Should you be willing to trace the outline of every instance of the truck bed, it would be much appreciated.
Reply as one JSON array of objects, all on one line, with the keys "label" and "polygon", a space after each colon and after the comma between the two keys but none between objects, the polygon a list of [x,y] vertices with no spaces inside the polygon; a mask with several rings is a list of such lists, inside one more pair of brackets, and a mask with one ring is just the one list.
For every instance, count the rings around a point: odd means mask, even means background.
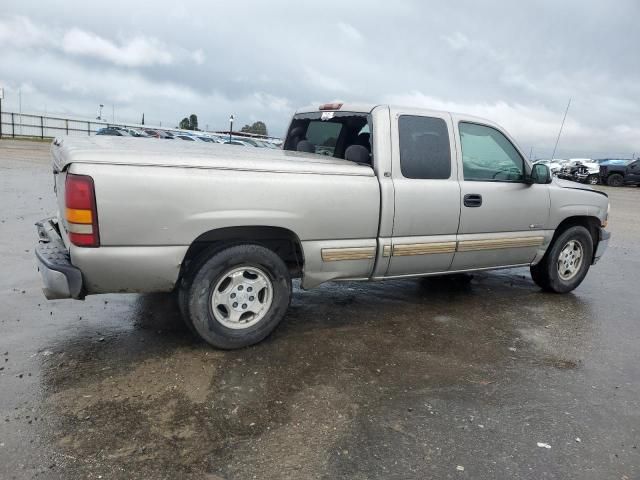
[{"label": "truck bed", "polygon": [[153,166],[279,172],[286,173],[302,173],[334,175],[375,176],[371,167],[332,157],[300,152],[199,142],[188,142],[181,140],[169,140],[95,136],[91,137],[63,137],[56,139],[52,146],[54,170],[61,171],[70,163],[112,164],[138,166]]}]

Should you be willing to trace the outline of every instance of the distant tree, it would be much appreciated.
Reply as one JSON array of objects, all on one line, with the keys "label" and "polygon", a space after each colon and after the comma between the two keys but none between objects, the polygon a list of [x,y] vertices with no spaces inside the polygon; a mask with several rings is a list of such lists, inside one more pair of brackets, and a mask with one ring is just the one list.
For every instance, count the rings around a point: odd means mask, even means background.
[{"label": "distant tree", "polygon": [[199,130],[198,126],[198,122],[197,115],[193,114],[189,115],[190,130]]},{"label": "distant tree", "polygon": [[251,133],[263,135],[268,135],[267,127],[265,123],[261,121],[257,121],[250,125],[246,125],[242,127],[241,132]]},{"label": "distant tree", "polygon": [[179,126],[178,128],[186,130],[199,130],[198,126],[198,122],[197,115],[193,114],[192,113],[189,117],[185,117],[180,121]]}]

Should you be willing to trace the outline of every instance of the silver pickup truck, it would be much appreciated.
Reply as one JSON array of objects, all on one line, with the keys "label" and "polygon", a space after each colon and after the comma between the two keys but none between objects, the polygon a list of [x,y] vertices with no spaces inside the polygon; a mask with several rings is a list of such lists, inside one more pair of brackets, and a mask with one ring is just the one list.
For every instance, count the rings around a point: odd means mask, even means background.
[{"label": "silver pickup truck", "polygon": [[178,292],[181,310],[188,327],[213,346],[236,349],[264,339],[284,317],[291,298],[291,278],[299,278],[305,290],[331,280],[367,281],[446,274],[529,265],[533,279],[544,290],[567,293],[577,287],[607,247],[608,196],[576,183],[553,179],[546,165],[531,165],[508,134],[496,124],[480,118],[446,112],[390,106],[328,104],[295,112],[282,150],[117,137],[59,138],[52,144],[53,170],[59,215],[37,223],[40,241],[35,252],[47,299],[81,298],[90,294],[126,292]]}]

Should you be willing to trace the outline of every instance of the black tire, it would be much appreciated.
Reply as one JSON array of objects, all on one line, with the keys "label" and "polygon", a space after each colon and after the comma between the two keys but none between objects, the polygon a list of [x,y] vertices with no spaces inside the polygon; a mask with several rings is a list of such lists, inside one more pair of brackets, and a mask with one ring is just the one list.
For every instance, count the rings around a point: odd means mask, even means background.
[{"label": "black tire", "polygon": [[[272,332],[283,318],[291,300],[291,280],[287,266],[277,254],[262,246],[251,244],[238,244],[213,253],[208,256],[203,255],[195,263],[190,274],[183,281],[180,294],[182,311],[185,316],[185,323],[203,340],[216,348],[225,349],[241,348],[260,342]],[[218,283],[229,271],[242,267],[256,269],[261,272],[268,281],[271,292],[271,301],[269,307],[258,322],[247,327],[230,328],[219,321],[213,311],[212,302],[213,293]]]},{"label": "black tire", "polygon": [[614,173],[610,175],[609,176],[607,180],[607,184],[612,187],[619,187],[623,185],[624,183],[624,178],[621,174]]},{"label": "black tire", "polygon": [[595,174],[592,174],[587,177],[586,183],[592,185],[597,185],[599,182],[599,176]]},{"label": "black tire", "polygon": [[[593,240],[590,233],[585,227],[579,226],[574,226],[566,229],[557,236],[541,261],[530,268],[532,277],[535,283],[544,290],[559,293],[566,293],[575,289],[584,279],[590,267],[593,254]],[[561,252],[570,241],[574,241],[579,243],[582,250],[582,261],[574,276],[569,279],[563,279],[559,273],[558,264]]]},{"label": "black tire", "polygon": [[176,289],[176,293],[177,301],[181,315],[183,321],[193,335],[201,339],[200,335],[195,328],[192,322],[189,307],[188,292],[194,276],[204,263],[220,251],[233,245],[214,245],[200,252],[194,259],[190,261],[179,284]]},{"label": "black tire", "polygon": [[[199,338],[201,337],[196,330],[191,320],[188,307],[188,288],[181,285],[175,293],[182,320],[192,334]],[[186,280],[181,280],[183,284]]]}]

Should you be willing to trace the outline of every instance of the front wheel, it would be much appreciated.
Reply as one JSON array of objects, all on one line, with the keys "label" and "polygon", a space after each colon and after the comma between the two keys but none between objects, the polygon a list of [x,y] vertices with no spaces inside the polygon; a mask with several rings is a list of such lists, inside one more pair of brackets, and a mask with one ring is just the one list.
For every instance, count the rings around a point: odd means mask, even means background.
[{"label": "front wheel", "polygon": [[608,185],[614,187],[619,187],[623,185],[624,181],[624,177],[619,174],[615,173],[608,176],[607,183]]},{"label": "front wheel", "polygon": [[560,293],[570,292],[580,285],[589,270],[593,253],[593,240],[588,230],[581,226],[575,226],[567,229],[557,237],[543,258],[538,264],[531,266],[531,274],[534,282],[544,290]]},{"label": "front wheel", "polygon": [[596,185],[599,183],[599,179],[598,175],[594,174],[587,176],[587,183],[591,185]]},{"label": "front wheel", "polygon": [[272,332],[284,316],[291,298],[291,280],[287,267],[281,258],[272,251],[259,245],[244,244],[230,247],[213,254],[210,258],[202,259],[191,278],[183,288],[184,307],[183,314],[188,315],[187,321],[196,333],[205,341],[215,347],[223,349],[233,349],[252,345],[262,340]]}]

